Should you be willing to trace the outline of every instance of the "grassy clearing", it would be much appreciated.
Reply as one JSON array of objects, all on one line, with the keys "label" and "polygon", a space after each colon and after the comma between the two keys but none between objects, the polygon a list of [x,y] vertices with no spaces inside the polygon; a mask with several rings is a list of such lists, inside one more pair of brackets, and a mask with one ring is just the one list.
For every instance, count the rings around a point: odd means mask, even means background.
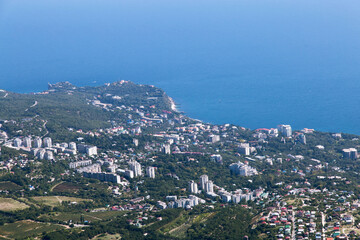
[{"label": "grassy clearing", "polygon": [[32,197],[31,199],[40,204],[42,204],[54,207],[59,206],[60,206],[63,201],[75,202],[92,201],[91,199],[84,199],[72,197],[62,196],[41,196],[39,197]]},{"label": "grassy clearing", "polygon": [[7,181],[5,182],[0,182],[0,190],[15,191],[20,190],[21,188],[20,186],[12,182]]},{"label": "grassy clearing", "polygon": [[22,210],[28,208],[29,206],[25,204],[10,198],[0,198],[0,211],[10,212],[13,211]]},{"label": "grassy clearing", "polygon": [[2,226],[0,226],[0,235],[4,236],[11,239],[22,238],[24,238],[32,236],[36,236],[42,233],[43,232],[49,232],[61,229],[63,229],[63,227],[62,226],[46,223],[39,223],[27,220],[23,220],[25,221],[21,221],[13,223],[5,224]]}]

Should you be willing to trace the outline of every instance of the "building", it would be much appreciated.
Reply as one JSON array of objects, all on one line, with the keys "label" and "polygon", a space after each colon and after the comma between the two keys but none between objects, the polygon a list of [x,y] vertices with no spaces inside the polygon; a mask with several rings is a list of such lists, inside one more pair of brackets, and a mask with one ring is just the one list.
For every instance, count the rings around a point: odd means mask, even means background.
[{"label": "building", "polygon": [[188,188],[189,192],[197,194],[198,192],[198,186],[196,182],[192,181],[190,181],[189,184]]},{"label": "building", "polygon": [[112,173],[104,173],[100,172],[96,173],[92,172],[83,172],[83,176],[88,178],[92,178],[97,179],[101,181],[111,182],[119,184],[121,183],[121,179],[120,176]]},{"label": "building", "polygon": [[130,178],[134,178],[134,171],[130,170],[125,170],[124,174],[125,174],[126,177]]},{"label": "building", "polygon": [[299,142],[301,142],[302,144],[306,144],[306,138],[305,134],[301,134],[298,136]]},{"label": "building", "polygon": [[214,154],[210,156],[211,161],[217,162],[218,163],[222,163],[222,156],[219,154]]},{"label": "building", "polygon": [[43,159],[44,159],[46,151],[45,149],[43,149],[39,150],[36,154],[36,157],[42,160]]},{"label": "building", "polygon": [[77,151],[76,150],[66,149],[62,152],[67,154],[76,155],[77,153]]},{"label": "building", "polygon": [[22,143],[22,140],[18,138],[15,138],[14,141],[13,145],[14,143],[14,147],[21,147]]},{"label": "building", "polygon": [[37,148],[41,148],[42,146],[42,139],[40,137],[36,137],[36,139],[34,141],[34,147]]},{"label": "building", "polygon": [[166,154],[171,154],[171,145],[169,144],[165,144],[163,147],[163,152]]},{"label": "building", "polygon": [[88,145],[82,144],[78,144],[77,147],[79,152],[81,153],[85,153],[89,156],[97,155],[97,147],[95,146]]},{"label": "building", "polygon": [[189,195],[189,197],[187,198],[182,198],[168,203],[168,208],[183,208],[190,209],[195,206],[201,203],[205,203],[205,200],[204,200],[193,195]]},{"label": "building", "polygon": [[258,173],[256,169],[248,165],[241,162],[237,162],[239,163],[234,163],[229,166],[230,171],[234,174],[237,175],[244,176],[248,176],[257,175]]},{"label": "building", "polygon": [[75,142],[70,142],[69,145],[69,149],[77,151],[75,150],[77,150],[77,146]]},{"label": "building", "polygon": [[60,149],[61,148],[65,149],[69,147],[69,144],[67,143],[61,143],[60,145]]},{"label": "building", "polygon": [[97,154],[97,147],[95,146],[89,146],[86,148],[86,152],[88,156],[98,155]]},{"label": "building", "polygon": [[232,202],[237,204],[238,203],[241,201],[241,194],[235,194],[233,195],[232,196]]},{"label": "building", "polygon": [[47,137],[43,139],[44,147],[47,148],[51,148],[52,146],[52,139],[49,137]]},{"label": "building", "polygon": [[239,146],[238,151],[240,154],[249,155],[250,155],[251,151],[251,149],[249,145],[249,143],[241,143]]},{"label": "building", "polygon": [[336,133],[332,134],[332,137],[336,139],[341,139],[342,138],[342,134],[340,133]]},{"label": "building", "polygon": [[290,125],[278,125],[278,129],[280,133],[281,131],[282,135],[284,135],[286,137],[291,137],[292,135],[292,129]]},{"label": "building", "polygon": [[220,136],[218,135],[211,134],[208,138],[208,142],[212,143],[216,143],[216,142],[220,141]]},{"label": "building", "polygon": [[134,160],[133,160],[129,162],[130,171],[131,169],[134,173],[134,175],[135,177],[142,176],[142,173],[141,164]]},{"label": "building", "polygon": [[117,165],[110,165],[107,169],[108,173],[109,172],[115,173],[117,168]]},{"label": "building", "polygon": [[30,137],[25,137],[23,142],[23,146],[27,148],[31,148],[32,146],[32,141]]},{"label": "building", "polygon": [[222,192],[221,194],[220,192],[220,196],[223,202],[231,202],[232,200],[232,195],[230,193],[226,192]]},{"label": "building", "polygon": [[201,175],[200,178],[200,185],[202,190],[206,190],[206,184],[209,180],[207,175]]},{"label": "building", "polygon": [[44,158],[47,160],[54,160],[54,156],[52,151],[46,151],[44,155]]},{"label": "building", "polygon": [[214,191],[213,186],[214,188],[213,183],[210,179],[206,184],[206,193],[213,193]]},{"label": "building", "polygon": [[157,207],[160,209],[166,209],[167,206],[165,202],[159,201],[157,201]]},{"label": "building", "polygon": [[354,160],[358,158],[358,154],[357,149],[353,148],[348,148],[350,149],[343,149],[343,157],[347,159],[352,159]]},{"label": "building", "polygon": [[101,172],[101,168],[100,164],[94,164],[78,169],[77,168],[77,172],[81,173],[86,172],[99,173]]},{"label": "building", "polygon": [[137,148],[139,144],[139,140],[134,138],[133,141],[134,144]]},{"label": "building", "polygon": [[155,167],[148,166],[146,169],[146,173],[148,177],[153,178],[155,178]]},{"label": "building", "polygon": [[87,166],[92,164],[92,161],[90,160],[83,160],[85,161],[81,161],[73,162],[69,163],[69,168],[73,168],[74,170],[74,168]]}]

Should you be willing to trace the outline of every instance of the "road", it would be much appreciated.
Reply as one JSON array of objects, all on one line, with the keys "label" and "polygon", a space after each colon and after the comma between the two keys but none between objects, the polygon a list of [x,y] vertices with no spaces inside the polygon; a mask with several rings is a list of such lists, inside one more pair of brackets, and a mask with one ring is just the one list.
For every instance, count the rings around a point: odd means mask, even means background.
[{"label": "road", "polygon": [[29,108],[35,107],[38,103],[36,100],[33,105],[32,105],[24,111],[26,112],[30,109]]},{"label": "road", "polygon": [[45,137],[49,132],[48,131],[46,127],[46,125],[48,121],[47,120],[43,120],[44,122],[43,127],[46,131],[46,132],[41,138]]},{"label": "road", "polygon": [[325,234],[325,226],[324,228],[325,224],[325,216],[323,212],[321,212],[321,216],[322,220],[321,218],[322,228],[322,236],[323,240],[325,240],[326,239]]},{"label": "road", "polygon": [[293,207],[292,214],[292,221],[293,219],[292,224],[292,234],[291,239],[296,240],[295,231],[295,209],[297,208]]}]

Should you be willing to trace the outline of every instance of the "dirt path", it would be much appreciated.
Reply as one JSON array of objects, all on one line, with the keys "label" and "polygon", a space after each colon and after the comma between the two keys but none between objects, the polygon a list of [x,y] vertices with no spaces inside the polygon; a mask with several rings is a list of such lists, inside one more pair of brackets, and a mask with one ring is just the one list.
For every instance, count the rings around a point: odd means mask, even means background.
[{"label": "dirt path", "polygon": [[53,186],[50,190],[51,193],[54,189],[55,188],[59,185],[65,182],[63,181],[62,181],[58,183]]},{"label": "dirt path", "polygon": [[61,205],[62,201],[58,196],[55,196],[58,201],[59,201],[60,205]]}]

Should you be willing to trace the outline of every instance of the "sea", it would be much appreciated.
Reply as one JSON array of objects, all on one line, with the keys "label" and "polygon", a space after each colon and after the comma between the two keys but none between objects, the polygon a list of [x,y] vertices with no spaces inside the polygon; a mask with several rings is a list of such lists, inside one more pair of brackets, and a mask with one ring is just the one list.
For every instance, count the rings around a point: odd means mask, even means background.
[{"label": "sea", "polygon": [[47,83],[67,81],[79,86],[92,86],[120,80],[130,80],[136,83],[154,85],[163,89],[178,103],[178,107],[190,117],[217,124],[230,123],[253,129],[275,127],[279,124],[291,124],[293,129],[312,128],[321,131],[340,132],[360,134],[360,1],[355,0],[175,0],[32,0],[0,0],[0,89],[25,93],[47,90]]}]

